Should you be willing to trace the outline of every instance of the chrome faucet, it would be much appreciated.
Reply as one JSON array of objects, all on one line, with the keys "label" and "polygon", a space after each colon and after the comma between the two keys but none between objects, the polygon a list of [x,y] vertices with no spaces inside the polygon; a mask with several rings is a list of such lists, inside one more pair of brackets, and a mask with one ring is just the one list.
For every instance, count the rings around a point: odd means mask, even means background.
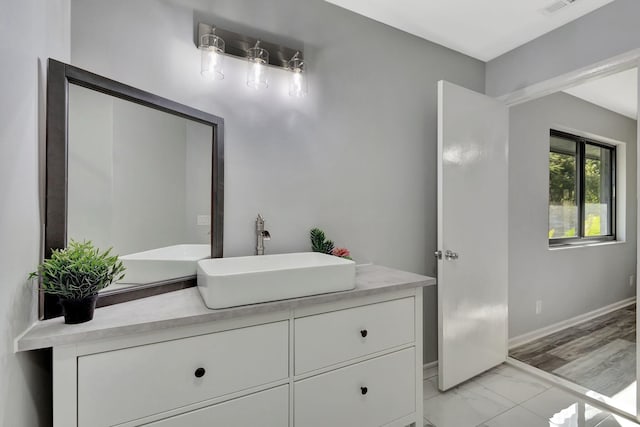
[{"label": "chrome faucet", "polygon": [[270,240],[271,237],[269,232],[264,229],[264,219],[259,213],[256,222],[256,232],[257,242],[256,251],[256,255],[264,255],[264,240]]}]

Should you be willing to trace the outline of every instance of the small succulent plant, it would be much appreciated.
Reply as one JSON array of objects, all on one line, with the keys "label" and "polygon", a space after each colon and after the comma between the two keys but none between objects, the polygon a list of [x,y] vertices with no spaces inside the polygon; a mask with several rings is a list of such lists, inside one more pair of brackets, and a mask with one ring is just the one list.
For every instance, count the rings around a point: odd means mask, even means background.
[{"label": "small succulent plant", "polygon": [[331,252],[334,248],[334,244],[332,240],[327,240],[324,231],[318,228],[315,228],[310,231],[310,236],[312,248],[313,251],[327,254],[331,254]]},{"label": "small succulent plant", "polygon": [[318,228],[313,228],[310,232],[310,237],[312,249],[314,252],[318,252],[352,260],[349,250],[345,248],[336,248],[333,241],[326,238],[324,231]]}]

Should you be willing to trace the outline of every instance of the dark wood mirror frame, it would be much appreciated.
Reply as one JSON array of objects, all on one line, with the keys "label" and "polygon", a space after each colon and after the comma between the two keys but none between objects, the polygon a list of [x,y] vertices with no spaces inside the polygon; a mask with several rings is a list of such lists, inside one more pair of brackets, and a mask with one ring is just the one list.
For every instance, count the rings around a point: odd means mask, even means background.
[{"label": "dark wood mirror frame", "polygon": [[[68,167],[68,93],[69,84],[73,84],[151,108],[207,125],[212,127],[212,142],[211,231],[211,258],[223,257],[224,174],[224,120],[221,118],[84,70],[49,58],[48,64],[46,114],[46,172],[44,246],[44,257],[49,257],[54,249],[66,248],[67,238],[67,209],[68,193],[67,189]],[[181,289],[197,285],[195,279],[180,279],[137,286],[133,288],[110,292],[99,296],[97,307],[114,304]],[[62,315],[57,296],[44,295],[41,291],[39,301],[39,317],[46,319]]]}]

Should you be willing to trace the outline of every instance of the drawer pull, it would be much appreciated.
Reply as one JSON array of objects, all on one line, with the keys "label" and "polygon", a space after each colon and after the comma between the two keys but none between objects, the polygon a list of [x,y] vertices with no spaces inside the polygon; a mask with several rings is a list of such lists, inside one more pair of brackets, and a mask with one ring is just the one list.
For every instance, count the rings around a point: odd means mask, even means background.
[{"label": "drawer pull", "polygon": [[368,392],[368,388],[366,387],[360,387],[361,389],[361,393],[362,395],[366,395]]},{"label": "drawer pull", "polygon": [[364,329],[360,331],[360,333],[363,338],[367,337],[368,333],[369,332],[365,329]]},{"label": "drawer pull", "polygon": [[206,372],[207,371],[203,368],[197,368],[195,371],[195,377],[200,378],[204,376]]}]

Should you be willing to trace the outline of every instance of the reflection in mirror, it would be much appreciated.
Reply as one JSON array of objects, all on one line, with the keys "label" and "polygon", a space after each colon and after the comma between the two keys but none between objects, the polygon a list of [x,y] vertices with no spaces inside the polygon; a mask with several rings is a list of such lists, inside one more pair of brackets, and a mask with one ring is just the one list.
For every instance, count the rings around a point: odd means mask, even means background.
[{"label": "reflection in mirror", "polygon": [[[53,251],[64,248],[69,240],[90,240],[102,250],[113,246],[113,253],[121,256],[127,268],[125,280],[110,287],[98,297],[97,306],[101,307],[195,286],[197,259],[223,256],[224,194],[224,119],[214,115],[49,58],[47,76],[46,176],[44,240],[44,257],[50,257]],[[39,317],[46,319],[61,316],[62,310],[57,296],[39,293]]]},{"label": "reflection in mirror", "polygon": [[104,290],[106,293],[139,285],[195,276],[197,260],[211,257],[212,131],[211,126],[72,84],[70,84],[68,99],[68,177],[67,240],[91,240],[99,248],[113,247],[113,253],[120,255],[127,269],[124,280]]},{"label": "reflection in mirror", "polygon": [[[638,69],[632,68],[587,80],[558,92],[515,105],[510,110],[510,134],[509,163],[514,173],[510,175],[510,227],[516,237],[509,251],[510,270],[516,271],[509,283],[510,329],[519,331],[510,341],[509,357],[545,372],[589,397],[635,416],[637,412],[637,363],[638,357],[636,292],[637,262],[637,213]],[[565,408],[560,415],[567,417],[575,408]],[[544,325],[535,323],[544,316],[551,321]],[[584,414],[589,418],[589,407]]]}]

